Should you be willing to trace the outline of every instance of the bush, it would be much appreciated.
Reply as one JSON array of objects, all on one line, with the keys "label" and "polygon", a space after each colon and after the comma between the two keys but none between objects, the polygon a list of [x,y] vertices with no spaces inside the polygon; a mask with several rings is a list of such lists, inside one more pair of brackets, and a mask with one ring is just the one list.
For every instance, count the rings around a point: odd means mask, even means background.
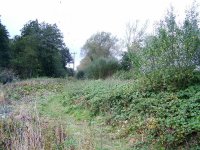
[{"label": "bush", "polygon": [[3,69],[5,70],[0,71],[0,83],[3,83],[4,84],[12,82],[13,80],[17,80],[18,79],[14,72],[13,71],[8,69]]},{"label": "bush", "polygon": [[74,70],[75,69],[69,68],[65,69],[67,70],[67,73],[68,77],[73,77],[75,73]]},{"label": "bush", "polygon": [[[157,93],[144,90],[140,83],[129,81],[104,80],[106,81],[99,80],[94,81],[87,81],[87,84],[83,83],[82,86],[79,82],[77,87],[70,91],[69,96],[70,102],[63,102],[63,104],[73,105],[73,109],[87,109],[91,114],[91,116],[95,116],[100,115],[107,116],[107,123],[116,126],[120,127],[123,125],[127,129],[121,128],[119,133],[123,136],[133,135],[135,137],[140,136],[144,136],[143,145],[146,143],[152,143],[149,145],[164,147],[164,149],[181,149],[187,147],[194,148],[199,145],[200,126],[200,110],[199,112],[200,104],[200,85],[191,86],[185,89],[174,92],[163,92]],[[124,122],[128,122],[128,124],[123,124]]]},{"label": "bush", "polygon": [[131,71],[127,71],[121,70],[119,71],[117,71],[114,75],[113,73],[113,78],[116,79],[125,80],[134,79],[135,75],[134,72],[130,70]]},{"label": "bush", "polygon": [[132,68],[131,58],[130,60],[129,53],[128,52],[124,52],[122,56],[122,58],[120,62],[120,63],[121,66],[119,67],[123,70],[128,71]]},{"label": "bush", "polygon": [[197,84],[200,83],[200,72],[198,71],[193,71],[193,69],[187,68],[181,68],[177,69],[176,68],[172,68],[168,69],[165,69],[154,71],[145,75],[146,76],[141,78],[143,81],[145,77],[147,79],[145,84],[142,86],[145,86],[151,88],[151,90],[156,91],[168,90],[172,90],[172,91],[186,88],[191,85]]},{"label": "bush", "polygon": [[91,63],[86,69],[85,71],[86,75],[87,78],[96,79],[104,79],[109,76],[110,76],[118,70],[119,66],[118,61],[116,59],[110,58],[100,58],[92,62]]},{"label": "bush", "polygon": [[78,79],[84,79],[85,77],[85,72],[82,70],[81,70],[77,72],[76,77]]}]

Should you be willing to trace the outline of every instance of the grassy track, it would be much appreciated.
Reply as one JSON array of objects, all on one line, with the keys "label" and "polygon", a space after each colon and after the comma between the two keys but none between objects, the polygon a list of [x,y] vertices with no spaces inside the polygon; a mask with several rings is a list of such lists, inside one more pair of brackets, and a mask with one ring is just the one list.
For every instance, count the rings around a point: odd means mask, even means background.
[{"label": "grassy track", "polygon": [[[116,150],[129,149],[125,139],[113,139],[114,135],[111,131],[111,127],[105,124],[103,118],[99,116],[91,119],[88,111],[82,109],[73,111],[73,113],[67,113],[67,107],[62,105],[62,101],[67,99],[68,92],[71,88],[84,83],[75,81],[71,81],[50,79],[39,79],[33,80],[24,81],[5,86],[3,91],[5,94],[5,100],[9,102],[13,109],[13,115],[18,116],[21,114],[25,114],[28,118],[31,112],[33,114],[38,113],[41,121],[47,122],[51,125],[48,126],[59,126],[58,123],[61,125],[64,131],[68,136],[68,140],[65,141],[65,148],[69,149],[86,150],[91,150],[95,149],[100,150]],[[50,127],[49,130],[53,130]]]},{"label": "grassy track", "polygon": [[194,85],[182,90],[176,91],[163,91],[155,93],[149,90],[136,81],[102,80],[87,80],[83,81],[60,79],[34,79],[23,81],[3,86],[1,89],[1,103],[4,105],[9,105],[12,109],[11,117],[0,121],[0,149],[48,149],[91,150],[106,150],[153,149],[164,149],[168,150],[175,149],[181,149],[185,150],[190,149],[199,150],[200,141],[200,110],[199,112],[200,105],[199,101],[200,97],[200,85]]},{"label": "grassy track", "polygon": [[128,149],[128,145],[125,139],[114,139],[115,134],[111,132],[111,126],[105,125],[104,120],[103,118],[99,116],[94,118],[91,118],[88,111],[87,110],[77,109],[72,112],[73,113],[67,113],[68,108],[63,106],[61,102],[62,102],[63,98],[66,99],[67,95],[67,91],[73,86],[77,86],[77,85],[81,86],[80,85],[79,81],[78,83],[70,83],[64,86],[63,88],[64,88],[63,92],[54,95],[48,96],[50,97],[39,102],[39,109],[42,115],[51,118],[56,118],[65,124],[66,124],[66,128],[67,132],[68,133],[73,137],[74,141],[72,141],[74,145],[76,145],[77,150],[78,149],[83,149],[87,150],[91,149],[104,150],[120,150],[124,149],[124,150]]}]

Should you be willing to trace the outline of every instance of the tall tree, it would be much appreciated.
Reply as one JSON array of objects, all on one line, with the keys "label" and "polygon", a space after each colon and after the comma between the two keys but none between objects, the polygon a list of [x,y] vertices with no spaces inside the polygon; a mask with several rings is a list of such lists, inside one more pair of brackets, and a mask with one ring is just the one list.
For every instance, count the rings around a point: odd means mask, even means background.
[{"label": "tall tree", "polygon": [[142,54],[143,43],[145,38],[146,33],[145,32],[147,25],[147,21],[145,24],[141,25],[140,26],[138,19],[136,22],[132,23],[128,23],[126,26],[126,31],[124,43],[128,53],[126,53],[126,57],[130,57],[126,60],[129,60],[130,62],[130,66],[132,66],[128,69],[135,69],[133,70],[137,73],[141,72],[139,70],[141,66],[141,62],[142,58],[141,54]]},{"label": "tall tree", "polygon": [[7,29],[6,28],[1,22],[1,19],[0,21],[0,67],[3,67],[4,68],[9,66],[10,56],[9,42],[9,38]]},{"label": "tall tree", "polygon": [[118,50],[117,44],[118,40],[117,38],[111,35],[111,33],[103,32],[99,32],[93,35],[87,40],[82,49],[82,54],[87,57],[92,61],[98,58],[102,57],[106,58],[113,57],[114,53]]},{"label": "tall tree", "polygon": [[182,45],[182,49],[185,51],[184,60],[186,60],[184,64],[184,65],[190,67],[188,66],[200,65],[200,30],[199,25],[200,21],[199,14],[197,8],[197,4],[194,2],[192,6],[189,10],[186,11],[186,15],[185,19],[183,23],[182,30],[182,37],[181,39],[183,44]]},{"label": "tall tree", "polygon": [[36,19],[35,21],[31,21],[26,24],[22,29],[21,32],[22,30],[21,36],[17,38],[14,41],[14,51],[12,63],[14,67],[23,78],[39,76],[43,76],[58,77],[65,76],[66,72],[66,64],[72,59],[68,49],[65,45],[63,41],[63,37],[61,32],[55,24],[53,25],[45,23],[39,23]]},{"label": "tall tree", "polygon": [[37,48],[38,50],[38,39],[30,35],[26,35],[28,36],[21,37],[17,36],[13,39],[12,50],[13,50],[12,55],[12,59],[11,63],[14,70],[19,74],[21,78],[27,78],[36,77],[40,75],[42,71],[41,65],[40,61],[39,63]]},{"label": "tall tree", "polygon": [[68,63],[70,63],[74,61],[72,57],[68,48],[66,47],[61,49],[62,62],[64,69],[66,67]]},{"label": "tall tree", "polygon": [[[180,52],[179,45],[180,29],[176,23],[176,17],[174,13],[173,7],[171,7],[171,8],[166,15],[164,20],[160,21],[160,22],[157,29],[156,30],[155,35],[149,36],[146,38],[144,50],[145,50],[146,58],[149,61],[145,61],[148,67],[155,70],[160,69],[164,69],[176,67],[180,66],[179,59],[178,60]],[[146,69],[149,70],[149,69],[150,68]]]},{"label": "tall tree", "polygon": [[54,77],[63,76],[65,71],[64,69],[65,69],[63,65],[62,60],[61,50],[65,48],[62,35],[60,31],[55,24],[53,25],[43,23],[41,26],[41,38],[39,48],[39,52],[40,60],[42,65],[42,69],[44,72],[46,76],[52,76]]},{"label": "tall tree", "polygon": [[91,62],[90,58],[86,56],[86,57],[83,58],[80,62],[79,66],[77,68],[78,71],[85,70],[86,68]]},{"label": "tall tree", "polygon": [[186,13],[186,17],[182,25],[176,24],[176,17],[173,8],[170,9],[165,17],[165,19],[161,21],[157,29],[156,30],[155,35],[150,36],[145,40],[143,57],[145,61],[141,69],[144,71],[147,76],[149,75],[151,81],[153,81],[152,84],[159,83],[157,88],[165,87],[169,85],[173,87],[182,87],[186,86],[194,81],[199,81],[194,74],[194,70],[197,65],[199,65],[200,47],[200,41],[199,34],[200,36],[199,23],[199,18],[198,14],[195,3]]}]

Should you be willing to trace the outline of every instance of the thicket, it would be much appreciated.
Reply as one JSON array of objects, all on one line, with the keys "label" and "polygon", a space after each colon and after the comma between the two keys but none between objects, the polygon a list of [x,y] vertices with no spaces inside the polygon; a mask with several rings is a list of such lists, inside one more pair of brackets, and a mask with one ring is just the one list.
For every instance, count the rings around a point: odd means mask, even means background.
[{"label": "thicket", "polygon": [[36,20],[34,21],[30,21],[26,24],[24,26],[21,31],[21,35],[17,36],[16,35],[13,39],[9,39],[8,31],[7,31],[5,26],[0,22],[0,72],[4,72],[7,70],[13,70],[12,74],[15,74],[24,79],[29,78],[45,76],[52,77],[64,77],[67,73],[70,74],[70,70],[66,67],[67,63],[71,62],[72,58],[69,52],[69,50],[65,45],[63,39],[62,33],[58,28],[56,24],[40,23]]},{"label": "thicket", "polygon": [[77,110],[88,109],[92,118],[99,115],[106,116],[106,123],[112,125],[117,128],[119,133],[117,138],[120,138],[130,136],[135,138],[134,147],[139,149],[149,145],[153,146],[153,148],[174,149],[180,148],[189,149],[199,149],[200,125],[200,100],[199,85],[189,87],[183,90],[175,92],[161,92],[157,93],[150,91],[142,85],[141,81],[135,82],[133,81],[101,80],[95,81],[82,81],[78,83],[78,86],[73,86],[71,90],[68,91],[68,99],[63,99],[62,103],[66,108],[68,113]]},{"label": "thicket", "polygon": [[128,59],[126,57],[122,57],[122,63],[126,62],[126,66],[130,66],[129,63],[133,66],[130,67],[134,70],[136,76],[147,78],[151,85],[153,89],[157,90],[174,89],[184,88],[192,84],[199,82],[199,70],[194,71],[199,65],[200,38],[199,17],[198,9],[196,4],[194,3],[190,9],[186,11],[186,15],[184,21],[181,23],[177,23],[176,15],[175,15],[173,6],[168,11],[164,19],[159,22],[155,28],[155,32],[151,35],[139,36],[144,34],[142,30],[138,32],[134,27],[133,30],[134,34],[138,35],[138,37],[133,37],[132,44],[127,45],[128,52],[128,56],[130,60],[127,62]]},{"label": "thicket", "polygon": [[103,58],[99,58],[94,61],[88,65],[85,69],[85,74],[86,78],[93,79],[105,79],[107,77],[111,76],[119,69],[119,65],[117,60],[113,58],[105,58],[101,57]]},{"label": "thicket", "polygon": [[[120,66],[118,67],[119,73],[114,75],[122,79],[139,78],[143,78],[148,79],[154,90],[176,89],[183,88],[200,81],[198,75],[198,70],[194,70],[199,67],[200,49],[200,35],[199,20],[198,5],[194,2],[190,9],[186,10],[186,14],[183,22],[177,23],[177,18],[173,7],[170,8],[164,18],[154,26],[154,33],[148,35],[145,31],[148,24],[143,25],[140,29],[138,20],[135,24],[127,24],[126,35],[124,41],[127,52],[122,53],[122,57],[119,62]],[[119,54],[118,40],[109,33],[102,32],[93,35],[85,44],[82,50],[85,56],[78,69],[85,72],[89,78],[105,78],[105,76],[101,76],[95,71],[87,71],[99,68],[99,72],[104,72],[103,67],[95,67],[106,64],[100,61],[101,57],[108,59],[115,57]],[[132,77],[128,76],[132,73]]]},{"label": "thicket", "polygon": [[81,52],[84,56],[78,67],[77,78],[79,78],[80,72],[84,72],[84,74],[85,78],[92,79],[104,79],[111,76],[120,68],[118,60],[115,58],[115,54],[118,50],[118,39],[107,32],[97,32],[97,33],[91,36],[86,42],[82,48]]},{"label": "thicket", "polygon": [[186,16],[182,23],[178,23],[173,8],[168,11],[164,19],[159,22],[155,28],[155,32],[149,36],[144,33],[145,27],[137,31],[137,25],[128,27],[127,41],[126,45],[127,51],[123,56],[121,62],[121,71],[113,75],[117,77],[130,79],[129,73],[132,73],[132,77],[134,81],[130,80],[122,81],[100,81],[87,81],[87,84],[78,87],[69,92],[69,100],[63,101],[63,106],[70,105],[69,111],[73,111],[73,109],[85,109],[90,110],[92,116],[102,115],[106,116],[108,124],[120,127],[119,137],[131,135],[135,138],[134,146],[139,149],[144,148],[144,145],[153,145],[153,149],[199,149],[200,125],[200,117],[199,88],[200,78],[199,65],[200,39],[199,16],[197,5],[194,3],[190,9],[186,11]]},{"label": "thicket", "polygon": [[1,23],[1,19],[0,21],[0,70],[3,67],[8,67],[10,58],[10,49],[9,44],[8,31],[7,31],[5,26]]}]

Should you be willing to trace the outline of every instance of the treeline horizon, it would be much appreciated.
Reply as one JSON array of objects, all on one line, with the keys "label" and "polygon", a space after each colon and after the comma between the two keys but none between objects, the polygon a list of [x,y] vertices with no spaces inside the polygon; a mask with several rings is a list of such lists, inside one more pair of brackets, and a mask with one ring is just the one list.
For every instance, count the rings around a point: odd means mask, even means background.
[{"label": "treeline horizon", "polygon": [[[194,73],[195,68],[200,65],[200,34],[198,5],[194,2],[191,8],[186,10],[185,17],[181,23],[177,21],[173,6],[168,10],[165,16],[155,27],[155,32],[150,34],[146,33],[147,24],[139,26],[139,21],[127,24],[125,31],[126,35],[124,39],[123,45],[120,45],[120,40],[115,36],[108,32],[99,32],[95,33],[86,41],[81,50],[83,58],[77,68],[76,78],[81,79],[104,79],[111,76],[126,79],[135,79],[143,77],[151,84],[160,87],[165,88],[167,84],[176,84],[173,86],[178,86],[187,85],[191,82],[199,81]],[[8,32],[5,26],[1,24],[1,30],[0,65],[1,70],[10,69],[14,71],[20,78],[29,78],[45,76],[50,77],[64,77],[67,75],[74,75],[74,70],[66,68],[67,64],[73,60],[68,49],[63,41],[63,37],[61,32],[55,24],[40,23],[36,20],[34,21],[30,21],[21,29],[21,35],[16,36],[12,39],[8,39]],[[125,52],[121,51],[122,48],[126,48]],[[117,59],[120,55],[121,59]]]},{"label": "treeline horizon", "polygon": [[11,39],[9,39],[9,34],[7,30],[5,25],[0,22],[0,65],[1,73],[5,74],[9,74],[8,76],[16,75],[23,79],[43,76],[52,77],[64,77],[68,74],[72,73],[72,69],[66,67],[68,63],[73,61],[69,50],[64,43],[63,36],[61,32],[58,28],[56,24],[49,24],[44,22],[40,23],[36,20],[30,21],[24,25],[24,26],[21,30],[21,34],[15,36]]},{"label": "treeline horizon", "polygon": [[198,4],[194,1],[192,6],[185,11],[185,18],[180,22],[177,21],[175,12],[173,6],[169,9],[163,19],[158,22],[154,29],[154,33],[148,34],[146,32],[146,24],[139,26],[139,21],[127,24],[125,32],[127,34],[123,40],[126,51],[122,53],[122,57],[119,61],[116,57],[120,52],[120,46],[117,38],[110,33],[104,32],[98,32],[90,37],[83,46],[81,51],[84,57],[78,67],[78,72],[77,74],[79,78],[86,78],[93,79],[106,78],[112,76],[123,79],[137,79],[142,78],[146,84],[148,84],[156,89],[162,89],[179,87],[185,87],[191,84],[200,82],[199,71],[196,67],[200,65],[200,19],[198,9]]}]

